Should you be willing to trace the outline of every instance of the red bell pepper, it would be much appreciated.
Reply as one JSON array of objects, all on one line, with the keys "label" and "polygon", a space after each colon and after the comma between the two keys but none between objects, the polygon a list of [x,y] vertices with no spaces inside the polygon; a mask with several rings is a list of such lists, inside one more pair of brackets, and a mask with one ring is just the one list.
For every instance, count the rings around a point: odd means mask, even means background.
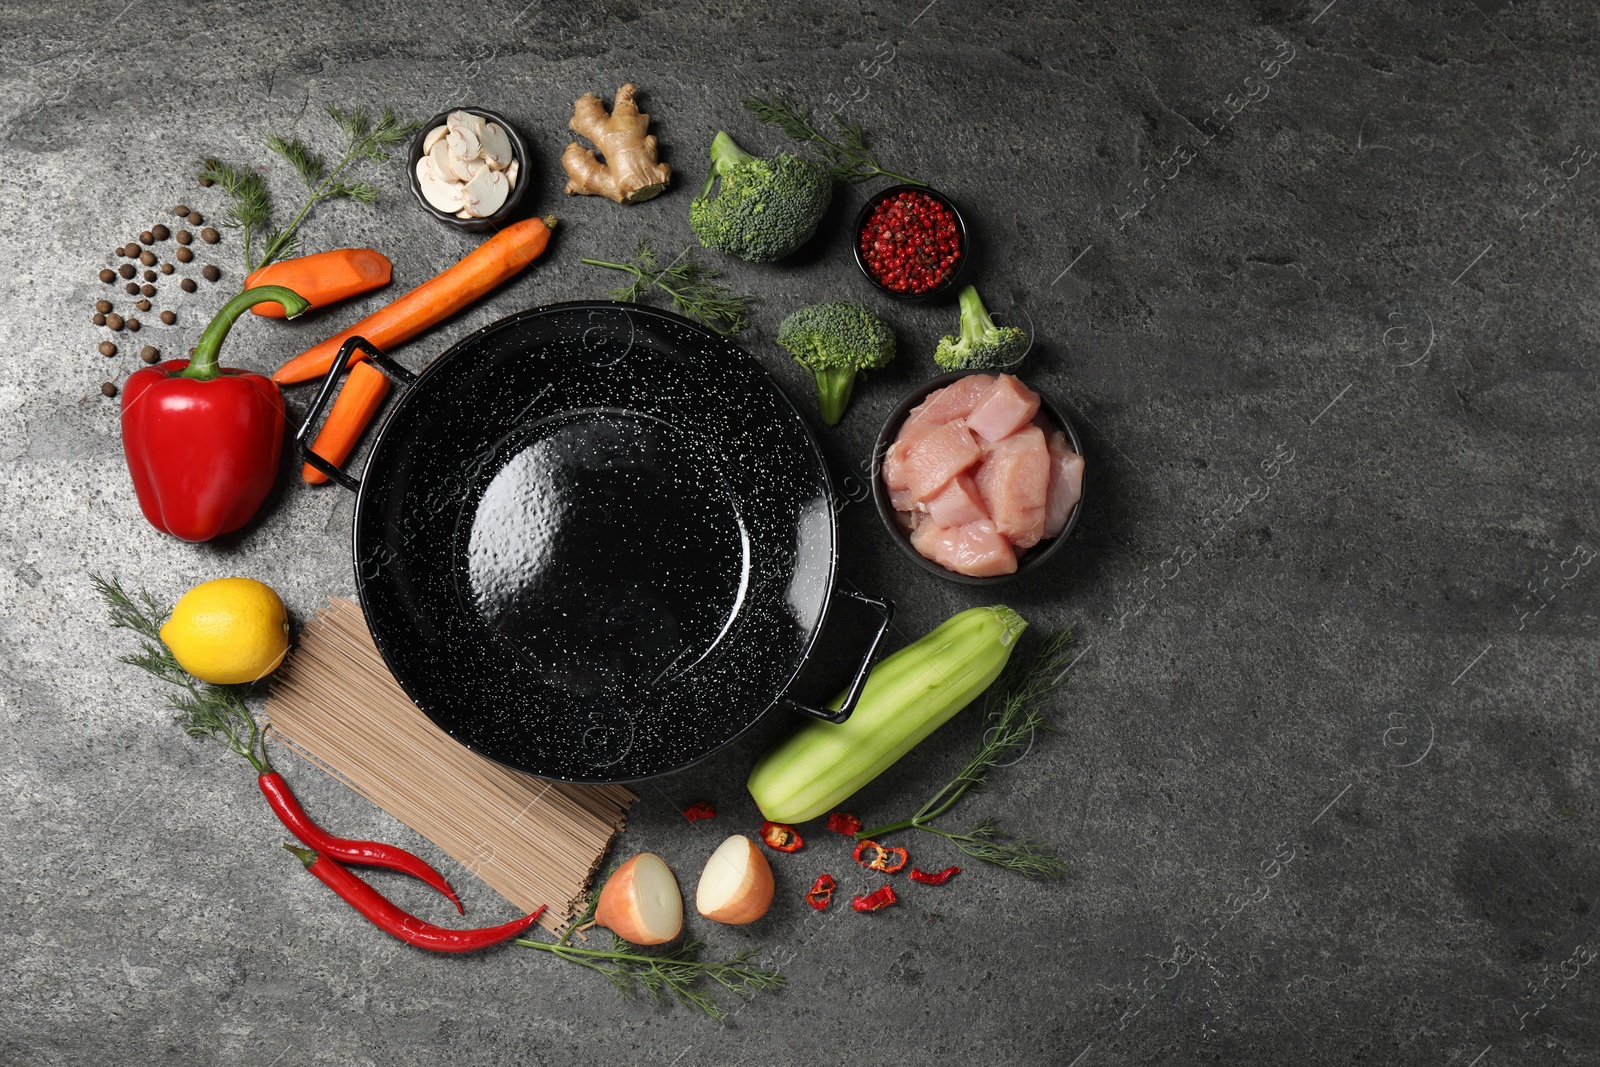
[{"label": "red bell pepper", "polygon": [[137,371],[124,382],[121,421],[125,456],[143,514],[158,529],[189,542],[201,542],[238,529],[251,519],[275,484],[285,431],[285,407],[279,387],[266,376],[219,365],[219,349],[235,321],[253,304],[271,301],[282,304],[291,318],[309,309],[309,303],[286,287],[269,285],[244,290],[226,303],[203,332],[192,359],[166,361]]}]

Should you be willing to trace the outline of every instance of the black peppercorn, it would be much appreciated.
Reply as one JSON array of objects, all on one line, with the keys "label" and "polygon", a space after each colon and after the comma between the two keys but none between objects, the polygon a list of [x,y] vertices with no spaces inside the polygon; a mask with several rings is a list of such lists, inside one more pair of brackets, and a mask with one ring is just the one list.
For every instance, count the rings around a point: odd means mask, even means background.
[{"label": "black peppercorn", "polygon": [[184,278],[180,283],[180,288],[185,292],[192,293],[196,291],[197,286],[193,279],[189,278]]},{"label": "black peppercorn", "polygon": [[174,312],[170,310],[163,310],[160,314],[160,318],[163,324],[172,325],[176,322],[176,316]]},{"label": "black peppercorn", "polygon": [[109,397],[113,397],[117,395],[117,388],[112,382],[103,382],[100,388],[102,395]]},{"label": "black peppercorn", "polygon": [[103,313],[97,312],[93,314],[92,319],[93,324],[97,326],[104,326],[107,322],[107,316]]},{"label": "black peppercorn", "polygon": [[120,314],[112,313],[106,316],[106,326],[115,331],[121,330],[124,325],[124,320]]},{"label": "black peppercorn", "polygon": [[201,236],[202,240],[209,244],[214,244],[218,242],[220,238],[218,231],[210,227],[205,227],[201,232]]},{"label": "black peppercorn", "polygon": [[221,275],[220,269],[212,264],[207,264],[202,271],[202,275],[207,281],[214,282],[220,279]]},{"label": "black peppercorn", "polygon": [[164,224],[157,224],[152,227],[151,233],[157,241],[165,240],[170,236],[171,232],[169,228]]},{"label": "black peppercorn", "polygon": [[193,253],[188,247],[180,247],[175,254],[177,261],[185,263],[190,262],[193,258]]},{"label": "black peppercorn", "polygon": [[160,357],[159,350],[152,346],[145,346],[140,350],[139,357],[144,363],[154,363],[158,361]]},{"label": "black peppercorn", "polygon": [[101,355],[107,357],[114,356],[117,352],[117,347],[113,342],[107,341],[103,341],[98,345],[98,350]]},{"label": "black peppercorn", "polygon": [[154,285],[146,283],[141,288],[142,294],[147,297],[156,295],[157,290]]},{"label": "black peppercorn", "polygon": [[95,306],[95,310],[100,313],[108,313],[114,308],[110,301],[102,299],[96,302]]},{"label": "black peppercorn", "polygon": [[189,245],[194,237],[189,230],[180,230],[176,235],[176,241],[181,245]]},{"label": "black peppercorn", "polygon": [[124,263],[118,268],[118,272],[123,279],[132,279],[138,270],[132,263]]},{"label": "black peppercorn", "polygon": [[139,283],[130,280],[124,287],[126,292],[131,295],[138,295],[140,291]]},{"label": "black peppercorn", "polygon": [[110,283],[114,281],[117,276],[117,272],[109,268],[105,268],[99,271],[99,280],[105,283]]}]

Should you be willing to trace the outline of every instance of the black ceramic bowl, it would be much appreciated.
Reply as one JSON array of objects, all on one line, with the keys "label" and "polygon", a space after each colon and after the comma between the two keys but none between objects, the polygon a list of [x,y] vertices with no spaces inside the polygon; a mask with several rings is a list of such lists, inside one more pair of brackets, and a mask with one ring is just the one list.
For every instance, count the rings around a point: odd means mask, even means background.
[{"label": "black ceramic bowl", "polygon": [[[871,474],[874,499],[878,513],[891,537],[906,554],[926,570],[948,580],[978,586],[1000,584],[1037,570],[1066,543],[1083,510],[1082,494],[1060,534],[1029,549],[1019,559],[1017,570],[1011,574],[983,577],[964,575],[951,570],[921,555],[911,544],[909,533],[897,519],[881,474],[882,461],[909,413],[931,393],[976,371],[954,371],[937,376],[922,383],[905,395],[887,419],[877,439],[872,457]],[[1041,413],[1065,432],[1073,450],[1080,455],[1084,454],[1079,436],[1074,426],[1048,396],[1041,393]],[[1087,470],[1083,492],[1087,493]]]},{"label": "black ceramic bowl", "polygon": [[[432,216],[465,232],[481,232],[500,229],[509,222],[516,211],[531,180],[530,154],[526,143],[517,129],[503,116],[484,108],[467,106],[451,108],[431,118],[419,128],[412,141],[408,157],[407,170],[410,189],[420,206]],[[464,219],[435,207],[424,197],[415,168],[423,153],[423,144],[429,132],[445,123],[450,113],[460,110],[477,115],[500,126],[506,133],[519,169],[518,180],[510,190],[504,204],[492,215],[481,218]]]},{"label": "black ceramic bowl", "polygon": [[[935,299],[950,292],[964,272],[970,255],[969,236],[965,221],[957,205],[948,197],[934,189],[912,184],[900,184],[885,189],[871,197],[858,213],[852,232],[852,246],[855,262],[865,278],[881,293],[893,299],[909,302],[919,302]],[[860,238],[868,219],[879,204],[900,192],[919,192],[934,198],[949,208],[954,216],[959,235],[959,251],[957,261],[951,274],[931,289],[920,293],[906,293],[890,289],[879,281],[871,272],[862,254]]]}]

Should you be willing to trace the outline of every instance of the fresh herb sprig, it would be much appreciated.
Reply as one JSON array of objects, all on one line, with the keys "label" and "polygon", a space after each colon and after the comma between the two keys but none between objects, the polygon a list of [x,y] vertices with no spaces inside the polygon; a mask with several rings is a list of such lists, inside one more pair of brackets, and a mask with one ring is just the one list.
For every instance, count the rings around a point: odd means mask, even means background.
[{"label": "fresh herb sprig", "polygon": [[655,252],[649,241],[641,241],[633,261],[624,264],[589,258],[579,259],[582,263],[628,273],[635,278],[631,284],[611,290],[609,296],[618,301],[635,302],[652,290],[659,290],[667,295],[682,313],[724,336],[736,334],[748,326],[750,306],[755,297],[737,293],[715,282],[722,272],[695,261],[687,250],[664,268],[660,266]]},{"label": "fresh herb sprig", "polygon": [[991,772],[1016,750],[1030,743],[1037,732],[1055,730],[1048,717],[1049,700],[1067,679],[1072,631],[1068,629],[1047,634],[1026,664],[1013,663],[989,692],[984,704],[984,729],[982,744],[961,770],[910,818],[867,829],[855,835],[857,840],[874,839],[905,829],[923,830],[948,839],[961,851],[974,858],[1031,877],[1053,879],[1065,874],[1066,866],[1047,846],[1026,837],[1016,838],[1000,829],[993,819],[985,819],[965,832],[947,831],[931,824],[949,812],[967,793],[984,787]]},{"label": "fresh herb sprig", "polygon": [[119,657],[121,661],[137,667],[183,690],[169,699],[178,713],[174,720],[192,737],[210,737],[248,760],[259,773],[266,770],[263,732],[243,700],[254,688],[250,685],[215,685],[198,681],[185,671],[159,637],[160,628],[170,613],[145,590],[135,598],[116,581],[92,576],[98,592],[110,610],[112,627],[133,631],[142,639],[139,652]]},{"label": "fresh herb sprig", "polygon": [[[200,161],[199,179],[217,184],[232,200],[223,224],[241,231],[248,272],[294,254],[299,246],[298,228],[314,205],[324,200],[347,199],[368,205],[376,199],[379,190],[371,181],[342,179],[347,167],[358,161],[382,162],[388,159],[390,150],[406,140],[421,124],[400,122],[389,107],[384,108],[375,122],[365,109],[346,110],[330,105],[326,110],[345,136],[343,151],[337,163],[330,167],[325,159],[298,138],[285,138],[273,132],[267,138],[267,149],[290,163],[308,190],[307,198],[286,227],[273,228],[271,198],[261,174],[210,158]],[[259,241],[260,257],[254,256]]]},{"label": "fresh herb sprig", "polygon": [[571,935],[593,921],[598,898],[592,895],[583,914],[572,921],[554,943],[518,937],[516,945],[545,951],[601,974],[619,990],[630,994],[641,988],[655,1001],[669,999],[719,1020],[725,1017],[725,1009],[701,983],[706,979],[739,996],[778,988],[785,981],[781,973],[749,964],[753,951],[740,952],[727,961],[702,961],[703,941],[693,939],[658,954],[645,953],[613,934],[611,949],[581,948],[570,943]]},{"label": "fresh herb sprig", "polygon": [[863,129],[860,125],[846,122],[841,115],[833,114],[833,121],[839,132],[832,137],[824,134],[812,121],[809,109],[780,97],[767,98],[751,97],[742,101],[744,107],[761,121],[778,127],[796,141],[810,145],[821,158],[823,165],[838,182],[856,184],[881,175],[908,184],[925,185],[919,179],[884,169],[865,145]]}]

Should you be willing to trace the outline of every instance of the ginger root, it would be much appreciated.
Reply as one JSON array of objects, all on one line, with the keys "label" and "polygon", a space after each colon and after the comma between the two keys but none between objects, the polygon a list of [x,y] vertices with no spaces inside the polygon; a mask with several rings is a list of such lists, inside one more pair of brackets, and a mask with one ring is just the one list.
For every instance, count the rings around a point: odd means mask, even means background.
[{"label": "ginger root", "polygon": [[563,152],[562,165],[569,178],[564,191],[568,194],[601,195],[624,205],[650,200],[664,191],[671,177],[671,166],[657,161],[657,138],[647,132],[651,117],[639,111],[635,100],[636,88],[632,83],[620,87],[609,115],[601,98],[587,93],[577,99],[569,127],[596,147],[592,150],[572,141]]}]

